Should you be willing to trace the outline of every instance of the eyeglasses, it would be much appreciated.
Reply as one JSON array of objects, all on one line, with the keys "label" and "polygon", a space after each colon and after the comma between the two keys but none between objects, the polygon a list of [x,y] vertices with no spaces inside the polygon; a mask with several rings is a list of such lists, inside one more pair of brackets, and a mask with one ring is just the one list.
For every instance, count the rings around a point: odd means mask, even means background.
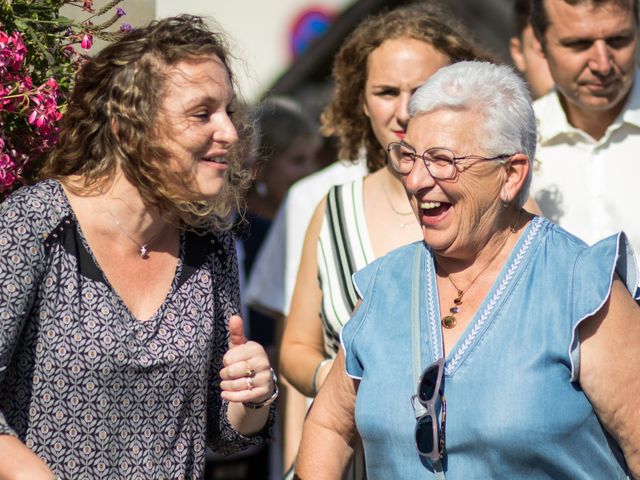
[{"label": "eyeglasses", "polygon": [[438,147],[428,149],[421,155],[417,154],[415,148],[410,145],[403,142],[391,142],[387,148],[387,153],[388,159],[391,165],[398,173],[407,174],[411,172],[417,157],[422,158],[426,168],[434,179],[441,180],[449,180],[454,179],[457,173],[462,170],[458,169],[459,161],[464,160],[471,160],[492,161],[511,157],[515,154],[503,154],[488,158],[477,155],[469,155],[456,157],[452,151],[446,148]]},{"label": "eyeglasses", "polygon": [[[444,454],[445,446],[446,402],[445,397],[441,389],[441,384],[445,363],[444,358],[440,358],[423,371],[418,384],[418,393],[412,397],[412,404],[415,412],[423,412],[417,416],[415,430],[415,442],[418,453],[434,461],[441,459]],[[436,401],[439,394],[441,398],[441,419],[439,423],[436,411]]]}]

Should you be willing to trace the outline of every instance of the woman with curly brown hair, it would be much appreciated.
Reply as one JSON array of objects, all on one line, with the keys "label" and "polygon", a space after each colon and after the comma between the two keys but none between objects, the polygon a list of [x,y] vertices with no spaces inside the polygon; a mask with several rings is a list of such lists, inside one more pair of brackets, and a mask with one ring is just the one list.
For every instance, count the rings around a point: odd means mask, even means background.
[{"label": "woman with curly brown hair", "polygon": [[242,147],[238,133],[239,121],[232,117],[236,101],[225,39],[197,17],[185,16],[165,19],[135,30],[103,50],[82,68],[61,127],[60,140],[43,169],[43,182],[20,189],[0,206],[0,428],[0,477],[37,479],[66,478],[199,478],[203,475],[205,443],[224,453],[262,442],[268,434],[277,390],[274,375],[263,347],[245,338],[240,317],[236,258],[229,228],[230,214],[238,208],[249,178],[241,163]]},{"label": "woman with curly brown hair", "polygon": [[350,282],[352,274],[391,250],[421,238],[421,231],[408,202],[398,174],[386,164],[385,151],[388,143],[404,139],[408,118],[407,105],[412,92],[440,68],[453,62],[478,58],[479,54],[452,16],[431,6],[411,5],[365,19],[347,39],[336,57],[333,70],[336,86],[333,100],[322,117],[324,133],[337,135],[340,141],[340,158],[358,159],[365,155],[370,176],[331,189],[325,199],[320,202],[308,227],[290,313],[287,319],[280,356],[282,372],[292,385],[307,396],[315,396],[330,368],[337,351],[341,326],[348,320],[358,298]]}]

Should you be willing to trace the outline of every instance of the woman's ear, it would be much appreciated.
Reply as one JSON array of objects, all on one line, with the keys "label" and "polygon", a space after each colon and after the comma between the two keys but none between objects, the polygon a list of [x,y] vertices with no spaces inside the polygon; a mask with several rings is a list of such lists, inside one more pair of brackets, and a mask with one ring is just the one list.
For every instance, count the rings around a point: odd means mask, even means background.
[{"label": "woman's ear", "polygon": [[531,167],[529,157],[523,153],[517,153],[513,155],[505,166],[506,177],[505,182],[502,188],[501,197],[502,201],[508,203],[516,198],[522,189],[527,178]]}]

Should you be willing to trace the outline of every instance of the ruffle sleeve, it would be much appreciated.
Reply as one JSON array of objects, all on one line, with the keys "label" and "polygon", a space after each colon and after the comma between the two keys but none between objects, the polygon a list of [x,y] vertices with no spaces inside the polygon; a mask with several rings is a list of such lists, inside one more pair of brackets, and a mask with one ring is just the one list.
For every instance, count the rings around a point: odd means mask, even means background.
[{"label": "ruffle sleeve", "polygon": [[359,332],[367,317],[367,313],[373,302],[375,286],[375,279],[382,262],[382,258],[373,262],[357,272],[353,274],[352,278],[354,285],[359,297],[362,301],[360,305],[343,327],[340,334],[342,348],[345,350],[345,360],[346,372],[350,377],[358,380],[362,378],[363,370],[362,364],[360,363],[354,342]]},{"label": "ruffle sleeve", "polygon": [[634,252],[625,234],[621,233],[606,238],[586,249],[578,256],[574,267],[572,291],[572,338],[569,350],[571,362],[571,382],[577,381],[579,375],[580,355],[580,341],[577,329],[584,320],[592,316],[600,310],[609,298],[611,292],[612,284],[616,274],[622,281],[632,296],[637,300],[638,271]]}]

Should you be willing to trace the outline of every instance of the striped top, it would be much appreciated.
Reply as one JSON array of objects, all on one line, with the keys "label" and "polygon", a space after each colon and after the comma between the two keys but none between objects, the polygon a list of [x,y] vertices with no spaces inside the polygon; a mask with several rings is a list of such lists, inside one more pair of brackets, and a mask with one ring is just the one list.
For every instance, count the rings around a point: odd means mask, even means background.
[{"label": "striped top", "polygon": [[323,326],[325,350],[328,356],[332,358],[336,355],[340,344],[339,336],[341,328],[350,317],[358,300],[358,296],[352,282],[352,274],[375,260],[365,218],[363,192],[363,177],[349,183],[332,187],[328,192],[325,213],[318,242],[318,268],[319,282],[322,293],[322,301],[320,313]]}]

